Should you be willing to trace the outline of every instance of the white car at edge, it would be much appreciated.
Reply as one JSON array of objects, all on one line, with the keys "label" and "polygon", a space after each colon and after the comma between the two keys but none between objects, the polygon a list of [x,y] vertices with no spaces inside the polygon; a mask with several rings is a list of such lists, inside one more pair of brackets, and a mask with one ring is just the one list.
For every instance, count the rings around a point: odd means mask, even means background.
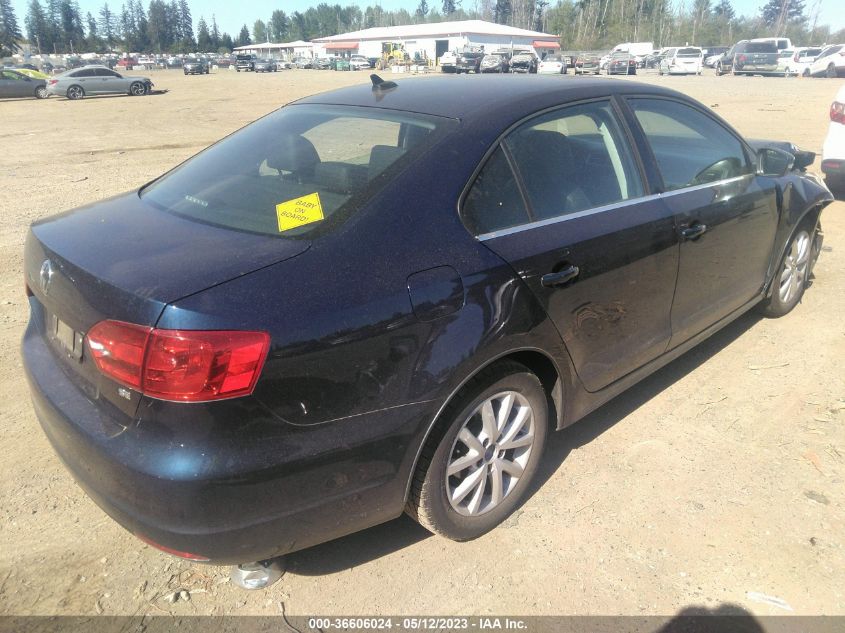
[{"label": "white car at edge", "polygon": [[845,44],[834,44],[824,48],[819,55],[809,67],[809,73],[814,77],[825,77],[834,78],[838,76],[845,76]]},{"label": "white car at edge", "polygon": [[845,83],[839,89],[830,108],[830,121],[828,133],[824,142],[823,149],[821,167],[829,187],[834,188],[845,189]]}]

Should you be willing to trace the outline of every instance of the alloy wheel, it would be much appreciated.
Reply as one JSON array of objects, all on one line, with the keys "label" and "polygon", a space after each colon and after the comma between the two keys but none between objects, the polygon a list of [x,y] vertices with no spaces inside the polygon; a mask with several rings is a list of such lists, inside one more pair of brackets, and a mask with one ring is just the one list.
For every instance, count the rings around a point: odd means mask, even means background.
[{"label": "alloy wheel", "polygon": [[784,304],[789,303],[796,295],[805,282],[807,274],[811,248],[811,240],[809,234],[806,230],[801,230],[794,238],[791,244],[790,250],[785,257],[779,285],[779,299]]},{"label": "alloy wheel", "polygon": [[451,448],[446,475],[447,497],[452,508],[463,516],[477,516],[493,510],[513,491],[522,476],[534,446],[535,432],[535,422],[532,409],[526,397],[516,391],[504,391],[489,397],[476,408],[464,422]]}]

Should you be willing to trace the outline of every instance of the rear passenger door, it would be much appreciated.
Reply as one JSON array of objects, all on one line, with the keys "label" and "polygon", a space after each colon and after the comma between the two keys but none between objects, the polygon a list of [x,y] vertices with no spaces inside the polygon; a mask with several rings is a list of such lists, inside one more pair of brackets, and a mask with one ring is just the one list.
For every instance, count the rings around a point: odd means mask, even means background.
[{"label": "rear passenger door", "polygon": [[663,201],[675,217],[681,243],[677,285],[672,311],[672,347],[684,342],[753,299],[762,290],[770,263],[779,216],[775,180],[757,176],[752,154],[736,135],[710,114],[691,105],[668,98],[636,98],[627,99],[648,145],[662,181]]},{"label": "rear passenger door", "polygon": [[69,85],[75,84],[81,86],[86,94],[95,94],[99,92],[99,79],[95,75],[95,69],[91,68],[84,68],[74,72],[71,76],[71,82]]},{"label": "rear passenger door", "polygon": [[677,270],[678,245],[673,218],[656,197],[647,194],[625,127],[610,99],[569,106],[529,120],[508,135],[487,161],[461,207],[465,223],[485,245],[509,262],[545,308],[565,342],[576,371],[587,389],[595,392],[663,353],[670,339],[670,311]]}]

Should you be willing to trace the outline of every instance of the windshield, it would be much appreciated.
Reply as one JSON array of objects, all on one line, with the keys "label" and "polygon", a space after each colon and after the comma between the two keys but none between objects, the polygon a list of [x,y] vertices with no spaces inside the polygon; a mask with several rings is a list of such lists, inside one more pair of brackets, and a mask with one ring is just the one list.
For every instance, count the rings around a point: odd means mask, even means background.
[{"label": "windshield", "polygon": [[298,237],[329,230],[358,209],[389,181],[390,177],[411,161],[455,122],[449,119],[369,108],[305,105],[293,105],[274,112],[211,147],[145,188],[141,194],[143,200],[163,210],[215,225],[264,234]]}]

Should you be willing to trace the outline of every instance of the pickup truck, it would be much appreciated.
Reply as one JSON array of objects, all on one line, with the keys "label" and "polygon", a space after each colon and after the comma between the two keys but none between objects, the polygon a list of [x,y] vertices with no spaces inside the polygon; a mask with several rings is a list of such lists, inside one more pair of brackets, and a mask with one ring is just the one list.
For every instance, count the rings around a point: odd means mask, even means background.
[{"label": "pickup truck", "polygon": [[254,68],[256,60],[256,55],[252,54],[238,54],[236,60],[236,69],[238,73],[242,70],[247,71],[254,71]]},{"label": "pickup truck", "polygon": [[459,74],[463,72],[468,73],[471,71],[476,73],[480,73],[480,66],[482,58],[485,56],[484,52],[466,51],[458,54],[455,65],[455,72]]}]

